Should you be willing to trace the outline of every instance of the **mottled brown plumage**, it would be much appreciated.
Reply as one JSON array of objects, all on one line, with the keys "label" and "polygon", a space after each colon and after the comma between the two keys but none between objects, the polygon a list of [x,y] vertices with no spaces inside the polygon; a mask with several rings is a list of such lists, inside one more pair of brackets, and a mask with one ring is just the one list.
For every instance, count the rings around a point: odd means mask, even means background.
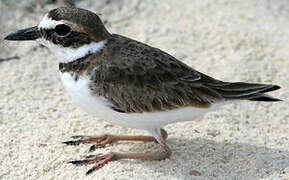
[{"label": "mottled brown plumage", "polygon": [[[254,84],[244,83],[240,82],[234,83],[225,82],[214,79],[199,72],[179,61],[172,56],[156,48],[151,47],[145,44],[119,35],[114,34],[107,39],[106,47],[99,52],[87,58],[81,59],[67,64],[67,67],[71,66],[70,71],[83,76],[91,74],[91,80],[90,88],[95,96],[102,96],[108,99],[113,106],[111,108],[119,112],[131,113],[135,112],[139,113],[146,112],[166,111],[182,107],[191,106],[203,108],[207,108],[214,103],[218,103],[223,101],[243,99],[258,100],[270,97],[262,93],[280,88],[274,85]],[[98,66],[97,70],[93,69]]]}]

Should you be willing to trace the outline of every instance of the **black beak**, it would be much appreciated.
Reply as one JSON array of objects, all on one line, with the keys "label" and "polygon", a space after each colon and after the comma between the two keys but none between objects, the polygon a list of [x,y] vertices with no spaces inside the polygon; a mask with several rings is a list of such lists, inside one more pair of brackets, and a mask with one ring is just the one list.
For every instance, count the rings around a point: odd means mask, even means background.
[{"label": "black beak", "polygon": [[16,41],[29,40],[34,40],[38,38],[40,38],[40,34],[37,26],[33,27],[20,30],[17,31],[9,34],[3,39],[8,40],[12,40]]}]

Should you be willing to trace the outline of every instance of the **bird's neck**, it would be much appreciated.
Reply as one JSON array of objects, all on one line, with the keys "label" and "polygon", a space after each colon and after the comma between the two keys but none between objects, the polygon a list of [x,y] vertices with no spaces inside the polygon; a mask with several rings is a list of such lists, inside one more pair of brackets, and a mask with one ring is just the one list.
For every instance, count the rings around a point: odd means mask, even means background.
[{"label": "bird's neck", "polygon": [[84,45],[77,48],[61,47],[58,46],[57,48],[57,52],[60,58],[60,63],[68,63],[76,61],[85,57],[91,54],[92,54],[96,53],[100,51],[105,47],[106,41],[107,40],[101,40],[103,41],[96,42],[92,42],[89,44]]},{"label": "bird's neck", "polygon": [[62,73],[68,72],[72,73],[71,72],[75,73],[80,74],[84,71],[86,71],[91,64],[91,56],[92,58],[93,54],[87,54],[87,55],[83,57],[73,61],[69,62],[60,62],[59,65],[59,71]]}]

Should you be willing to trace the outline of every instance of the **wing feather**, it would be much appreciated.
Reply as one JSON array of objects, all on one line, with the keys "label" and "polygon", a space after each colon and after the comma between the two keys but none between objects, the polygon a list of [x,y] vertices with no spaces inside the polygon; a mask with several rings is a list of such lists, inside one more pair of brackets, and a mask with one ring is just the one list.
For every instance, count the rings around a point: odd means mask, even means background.
[{"label": "wing feather", "polygon": [[148,112],[165,111],[186,106],[192,106],[202,108],[208,108],[211,104],[222,101],[231,100],[240,100],[245,99],[259,101],[274,101],[278,100],[262,93],[279,89],[279,86],[272,85],[237,82],[233,83],[220,81],[199,72],[190,67],[168,54],[158,49],[128,38],[118,35],[112,35],[112,38],[107,41],[107,46],[103,51],[103,61],[100,66],[94,74],[91,88],[95,93],[108,99],[113,106],[112,109],[122,113],[139,112],[137,113]]},{"label": "wing feather", "polygon": [[113,35],[112,42],[107,42],[107,47],[104,51],[104,61],[94,79],[94,86],[97,86],[97,90],[100,95],[104,96],[113,104],[112,108],[122,112],[144,112],[165,111],[185,106],[195,106],[204,108],[209,107],[212,103],[223,99],[217,92],[199,83],[202,77],[200,73],[183,63],[179,61],[172,56],[156,48],[151,47],[137,41],[117,35]]}]

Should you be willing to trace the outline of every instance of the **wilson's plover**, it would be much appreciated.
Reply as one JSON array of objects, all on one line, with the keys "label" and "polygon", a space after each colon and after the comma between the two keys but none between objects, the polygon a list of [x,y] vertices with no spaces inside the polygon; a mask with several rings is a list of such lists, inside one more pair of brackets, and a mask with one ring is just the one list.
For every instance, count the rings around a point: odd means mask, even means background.
[{"label": "wilson's plover", "polygon": [[147,130],[153,136],[121,136],[108,134],[99,136],[76,136],[77,140],[64,142],[68,144],[73,145],[81,143],[95,143],[101,146],[118,141],[155,141],[163,148],[163,152],[153,153],[113,153],[90,156],[86,160],[70,161],[77,165],[95,164],[86,174],[97,170],[110,161],[122,159],[160,160],[170,157],[171,151],[166,143],[167,133],[163,128],[166,124],[198,119],[206,113],[224,104],[248,100],[253,101],[280,101],[264,93],[280,89],[278,85],[237,82],[225,82],[217,80],[199,72],[159,49],[120,35],[110,33],[96,14],[87,10],[70,6],[54,9],[46,14],[38,26],[17,31],[8,35],[5,39],[18,41],[25,40],[36,40],[56,51],[60,57],[59,68],[59,73],[64,86],[72,98],[87,112],[114,124]]}]

